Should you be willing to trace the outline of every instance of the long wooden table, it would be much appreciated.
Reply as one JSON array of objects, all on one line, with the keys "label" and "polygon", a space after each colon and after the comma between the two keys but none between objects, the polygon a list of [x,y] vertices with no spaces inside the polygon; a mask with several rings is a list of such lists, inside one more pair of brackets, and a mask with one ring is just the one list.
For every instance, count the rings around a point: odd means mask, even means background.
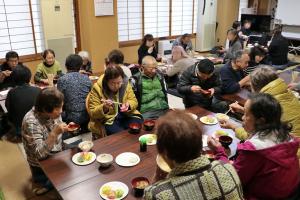
[{"label": "long wooden table", "polygon": [[[45,160],[40,162],[40,164],[43,170],[49,178],[63,199],[69,200],[78,199],[86,199],[93,200],[100,199],[99,190],[104,183],[111,181],[120,181],[125,183],[129,187],[130,191],[126,199],[137,199],[132,195],[131,185],[131,181],[134,177],[141,176],[147,177],[151,181],[156,170],[156,161],[157,151],[155,146],[148,146],[147,152],[139,152],[139,145],[138,138],[145,133],[150,133],[143,130],[137,135],[130,134],[126,131],[121,132],[98,140],[94,141],[94,146],[92,150],[97,154],[104,153],[110,153],[115,157],[119,154],[125,152],[132,152],[138,154],[142,161],[136,166],[127,168],[119,166],[115,163],[107,169],[99,169],[99,165],[96,161],[90,165],[84,166],[76,166],[71,160],[72,155],[73,155],[79,151],[76,149],[66,150],[52,156]],[[211,112],[199,107],[195,107],[188,109],[188,111],[195,114],[199,117],[211,114]],[[221,129],[219,124],[210,126],[204,125],[203,128],[203,133],[209,135],[213,135],[215,131]],[[234,136],[233,130],[227,130],[228,134],[235,139],[230,147],[232,154],[235,154],[238,141]]]}]

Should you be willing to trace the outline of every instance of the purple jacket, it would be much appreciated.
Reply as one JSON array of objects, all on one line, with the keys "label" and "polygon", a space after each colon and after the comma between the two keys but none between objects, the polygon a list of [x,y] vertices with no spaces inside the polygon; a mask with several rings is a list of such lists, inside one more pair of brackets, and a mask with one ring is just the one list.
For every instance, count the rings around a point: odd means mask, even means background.
[{"label": "purple jacket", "polygon": [[[257,150],[253,144],[249,141],[238,145],[238,155],[233,164],[240,178],[244,190],[245,198],[249,200],[262,199],[284,199],[294,192],[299,182],[299,162],[297,156],[297,152],[299,145],[299,141],[294,141],[282,143],[265,149]],[[217,148],[216,158],[221,160],[228,161],[227,156],[224,151],[223,147]]]}]

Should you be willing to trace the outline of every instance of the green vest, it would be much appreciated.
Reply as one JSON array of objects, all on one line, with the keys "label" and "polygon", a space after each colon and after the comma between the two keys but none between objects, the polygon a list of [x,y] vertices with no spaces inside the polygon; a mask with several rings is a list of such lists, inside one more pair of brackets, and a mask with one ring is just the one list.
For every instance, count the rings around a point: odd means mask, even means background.
[{"label": "green vest", "polygon": [[166,102],[164,93],[160,82],[157,76],[156,75],[153,79],[143,75],[142,78],[142,91],[141,110],[140,108],[141,113],[144,113],[150,111],[159,110],[163,110],[168,109],[168,102]]}]

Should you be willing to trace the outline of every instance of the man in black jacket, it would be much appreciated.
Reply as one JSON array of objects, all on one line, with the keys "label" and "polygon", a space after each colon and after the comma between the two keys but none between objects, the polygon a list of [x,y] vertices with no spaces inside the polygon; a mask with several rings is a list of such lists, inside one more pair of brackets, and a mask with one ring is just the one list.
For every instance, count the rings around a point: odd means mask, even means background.
[{"label": "man in black jacket", "polygon": [[11,87],[15,87],[15,84],[13,80],[12,73],[13,69],[19,64],[21,64],[19,61],[19,57],[16,51],[9,51],[6,55],[4,63],[0,65],[0,90],[2,90]]},{"label": "man in black jacket", "polygon": [[214,70],[214,65],[209,59],[204,59],[192,66],[187,69],[182,75],[177,86],[177,89],[180,94],[183,95],[183,101],[186,108],[198,105],[207,109],[211,110],[215,112],[221,112],[228,108],[226,102],[220,101],[213,97],[214,95],[219,94],[221,90],[220,87],[221,83],[218,74]]}]

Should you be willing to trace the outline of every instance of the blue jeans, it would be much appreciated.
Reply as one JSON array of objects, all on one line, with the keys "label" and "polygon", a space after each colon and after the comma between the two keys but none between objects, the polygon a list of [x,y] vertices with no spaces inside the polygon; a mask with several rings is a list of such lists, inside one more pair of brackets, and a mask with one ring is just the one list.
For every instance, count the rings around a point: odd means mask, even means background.
[{"label": "blue jeans", "polygon": [[127,116],[121,113],[119,113],[114,120],[113,124],[109,125],[105,125],[106,134],[109,135],[120,132],[129,128],[129,124],[132,123],[143,123],[143,121],[142,119],[137,117],[138,116],[132,117],[134,116]]},{"label": "blue jeans", "polygon": [[30,166],[31,171],[32,175],[33,181],[43,187],[49,189],[49,190],[53,188],[53,186],[49,179],[48,178],[40,167]]}]

